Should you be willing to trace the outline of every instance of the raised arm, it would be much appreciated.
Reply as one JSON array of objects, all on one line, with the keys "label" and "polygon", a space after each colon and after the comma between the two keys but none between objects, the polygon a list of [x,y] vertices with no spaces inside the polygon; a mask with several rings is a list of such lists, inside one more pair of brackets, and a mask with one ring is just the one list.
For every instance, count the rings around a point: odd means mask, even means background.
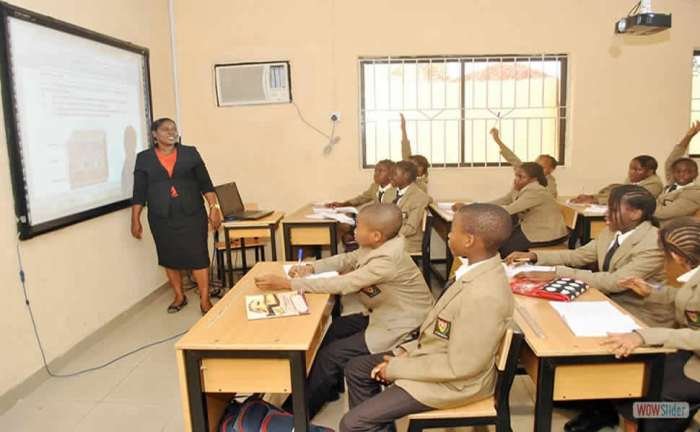
[{"label": "raised arm", "polygon": [[401,145],[402,153],[402,160],[408,160],[412,155],[411,147],[410,142],[407,135],[404,115],[401,112],[400,116],[401,120],[400,122],[402,135]]},{"label": "raised arm", "polygon": [[675,161],[683,157],[688,153],[689,145],[692,140],[697,133],[700,132],[700,121],[695,121],[688,130],[680,142],[675,145],[667,158],[665,162],[665,176],[667,183],[673,182],[672,166]]},{"label": "raised arm", "polygon": [[501,154],[507,162],[511,164],[514,168],[520,166],[522,163],[521,159],[508,147],[505,144],[500,138],[500,134],[498,129],[494,127],[489,131],[492,137],[499,147]]}]

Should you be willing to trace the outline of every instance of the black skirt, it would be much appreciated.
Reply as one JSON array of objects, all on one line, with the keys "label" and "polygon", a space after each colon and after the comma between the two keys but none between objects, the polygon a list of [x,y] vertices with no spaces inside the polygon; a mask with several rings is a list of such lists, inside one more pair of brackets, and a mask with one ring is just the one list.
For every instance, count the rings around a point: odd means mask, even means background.
[{"label": "black skirt", "polygon": [[203,206],[196,213],[189,215],[185,214],[179,199],[174,197],[170,204],[170,216],[162,217],[149,213],[148,218],[149,224],[156,246],[159,265],[171,269],[199,269],[208,268],[210,264],[207,241],[208,237],[208,217]]}]

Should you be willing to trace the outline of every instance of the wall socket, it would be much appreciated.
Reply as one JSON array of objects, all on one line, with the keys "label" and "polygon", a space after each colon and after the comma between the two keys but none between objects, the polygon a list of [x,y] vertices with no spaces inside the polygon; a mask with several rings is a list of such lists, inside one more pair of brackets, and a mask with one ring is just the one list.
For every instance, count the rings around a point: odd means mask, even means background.
[{"label": "wall socket", "polygon": [[341,113],[339,112],[332,112],[330,115],[330,120],[333,122],[339,122],[341,117]]}]

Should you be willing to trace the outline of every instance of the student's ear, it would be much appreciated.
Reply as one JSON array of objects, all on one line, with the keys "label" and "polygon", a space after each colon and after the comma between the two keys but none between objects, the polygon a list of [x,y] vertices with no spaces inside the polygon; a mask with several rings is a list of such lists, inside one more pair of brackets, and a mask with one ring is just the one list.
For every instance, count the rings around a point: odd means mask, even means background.
[{"label": "student's ear", "polygon": [[642,219],[643,215],[643,211],[640,209],[635,209],[630,212],[630,217],[636,222],[640,221]]},{"label": "student's ear", "polygon": [[477,237],[472,234],[467,232],[463,236],[463,246],[465,250],[468,250],[474,247],[475,243],[476,243]]},{"label": "student's ear", "polygon": [[674,261],[684,267],[691,267],[685,258],[679,255],[674,252],[669,252],[670,256],[673,260]]},{"label": "student's ear", "polygon": [[371,233],[372,241],[375,243],[379,243],[383,242],[384,238],[384,236],[381,231],[375,230],[374,229]]}]

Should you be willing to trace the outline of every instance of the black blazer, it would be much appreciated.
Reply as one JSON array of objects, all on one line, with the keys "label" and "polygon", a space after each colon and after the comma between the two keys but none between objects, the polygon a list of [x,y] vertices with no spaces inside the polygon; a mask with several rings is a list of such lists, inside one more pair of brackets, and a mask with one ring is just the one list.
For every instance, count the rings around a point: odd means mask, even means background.
[{"label": "black blazer", "polygon": [[203,209],[202,193],[214,192],[214,187],[205,165],[196,148],[192,146],[177,145],[178,154],[171,178],[158,159],[154,147],[138,153],[135,164],[134,173],[134,184],[132,204],[148,205],[150,213],[163,217],[168,217],[170,212],[170,187],[174,186],[182,203],[183,210],[187,214],[193,214]]}]

